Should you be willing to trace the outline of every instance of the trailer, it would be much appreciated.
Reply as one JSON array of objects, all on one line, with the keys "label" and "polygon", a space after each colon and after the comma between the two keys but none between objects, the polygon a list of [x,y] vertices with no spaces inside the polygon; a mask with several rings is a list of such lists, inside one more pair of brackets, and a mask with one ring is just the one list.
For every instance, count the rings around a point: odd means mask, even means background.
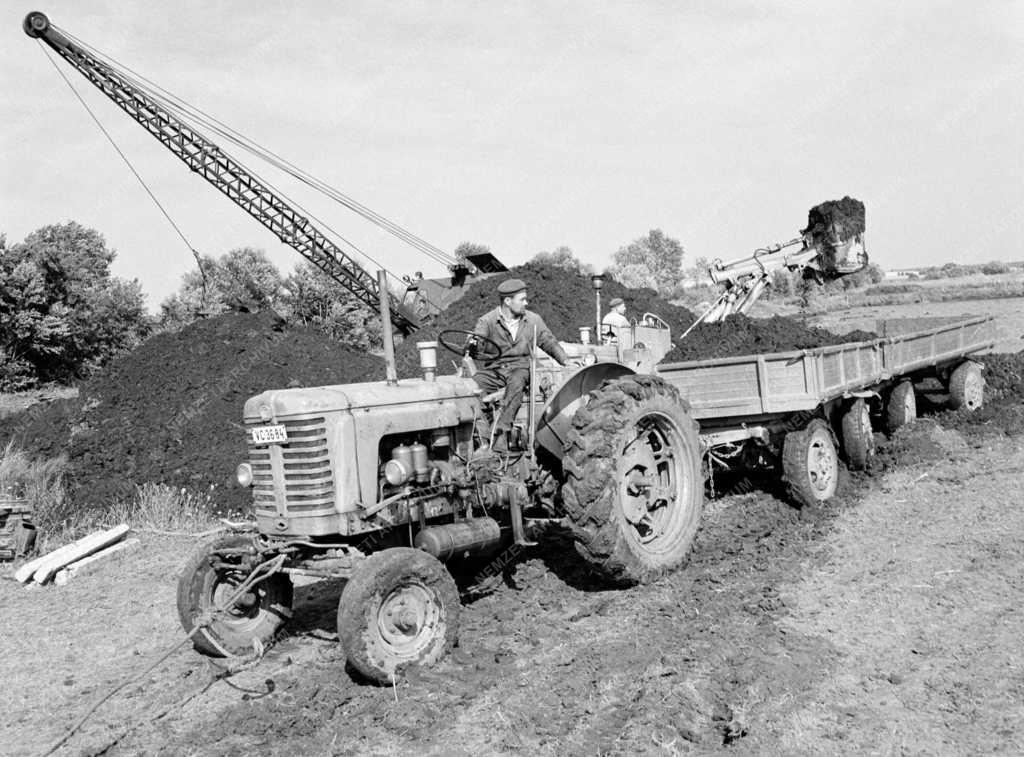
[{"label": "trailer", "polygon": [[874,340],[811,349],[657,365],[654,372],[681,392],[699,425],[706,474],[713,477],[716,471],[779,467],[790,495],[799,504],[809,505],[832,498],[838,485],[840,455],[852,470],[868,467],[875,452],[874,433],[877,426],[891,433],[916,418],[916,398],[925,380],[938,380],[949,396],[949,406],[974,410],[982,406],[984,393],[983,365],[975,358],[996,344],[995,321],[989,316],[881,322],[878,331],[887,335]]}]

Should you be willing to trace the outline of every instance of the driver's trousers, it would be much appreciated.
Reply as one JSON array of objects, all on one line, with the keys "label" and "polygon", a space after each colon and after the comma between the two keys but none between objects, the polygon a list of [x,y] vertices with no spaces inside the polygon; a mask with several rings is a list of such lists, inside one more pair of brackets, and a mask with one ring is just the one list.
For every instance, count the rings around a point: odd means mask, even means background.
[{"label": "driver's trousers", "polygon": [[478,370],[472,377],[479,387],[489,394],[504,388],[505,394],[496,425],[497,432],[507,433],[510,429],[523,400],[523,394],[529,383],[529,368],[521,367],[489,367]]}]

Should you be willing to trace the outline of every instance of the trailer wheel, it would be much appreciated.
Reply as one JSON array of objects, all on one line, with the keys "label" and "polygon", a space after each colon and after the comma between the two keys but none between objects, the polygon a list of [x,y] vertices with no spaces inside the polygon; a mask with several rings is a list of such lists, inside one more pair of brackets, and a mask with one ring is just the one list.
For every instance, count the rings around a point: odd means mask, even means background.
[{"label": "trailer wheel", "polygon": [[812,506],[830,499],[837,490],[839,475],[839,463],[831,432],[824,421],[816,419],[802,430],[786,434],[783,444],[783,478],[786,483],[789,496],[799,505]]},{"label": "trailer wheel", "polygon": [[363,676],[377,683],[388,683],[404,668],[417,665],[431,665],[444,657],[456,642],[461,608],[457,586],[452,576],[441,562],[422,550],[401,547],[387,549],[373,554],[357,565],[340,598],[337,620],[338,634],[349,664]]},{"label": "trailer wheel", "polygon": [[966,409],[972,412],[982,407],[984,399],[984,379],[979,365],[971,361],[966,361],[954,370],[949,379],[950,406],[954,409]]},{"label": "trailer wheel", "polygon": [[653,376],[633,376],[610,381],[589,394],[589,402],[577,411],[567,438],[562,462],[565,479],[562,492],[563,507],[572,526],[578,553],[608,580],[625,585],[651,581],[684,563],[691,549],[699,524],[703,501],[703,485],[698,429],[686,403],[674,387]]},{"label": "trailer wheel", "polygon": [[[195,650],[215,658],[252,653],[254,640],[266,645],[271,642],[280,628],[291,618],[293,593],[291,581],[285,573],[275,573],[256,584],[230,608],[216,616],[192,637]],[[204,545],[196,551],[186,565],[178,583],[177,606],[180,620],[185,631],[191,633],[205,617],[228,601],[249,575],[249,570],[243,567],[240,551],[252,547],[252,537],[237,534],[218,538]]]},{"label": "trailer wheel", "polygon": [[857,399],[851,404],[842,417],[841,423],[843,447],[848,465],[852,470],[861,470],[868,467],[875,452],[875,445],[868,403],[863,399]]},{"label": "trailer wheel", "polygon": [[898,429],[913,422],[917,418],[916,403],[916,398],[913,381],[903,381],[895,386],[890,395],[886,407],[886,422],[888,433],[893,433]]}]

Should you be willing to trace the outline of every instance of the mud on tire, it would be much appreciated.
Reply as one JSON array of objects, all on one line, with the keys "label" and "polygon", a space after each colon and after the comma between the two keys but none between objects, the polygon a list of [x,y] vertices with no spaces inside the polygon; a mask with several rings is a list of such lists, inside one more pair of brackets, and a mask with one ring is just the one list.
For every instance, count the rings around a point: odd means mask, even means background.
[{"label": "mud on tire", "polygon": [[971,361],[966,361],[956,368],[951,374],[948,387],[950,396],[949,403],[953,409],[964,409],[973,411],[982,407],[984,400],[984,390],[985,382],[979,365]]},{"label": "mud on tire", "polygon": [[886,424],[887,430],[890,434],[900,428],[913,422],[917,416],[916,394],[913,382],[908,380],[901,382],[895,386],[889,396],[886,406]]},{"label": "mud on tire", "polygon": [[699,525],[703,501],[703,483],[698,428],[685,401],[674,387],[653,376],[633,376],[607,382],[588,396],[589,401],[576,412],[566,440],[562,464],[565,477],[562,493],[563,507],[572,526],[578,553],[607,580],[624,585],[648,582],[685,563]]},{"label": "mud on tire", "polygon": [[837,491],[840,473],[838,459],[831,432],[827,424],[821,419],[814,419],[803,430],[787,433],[783,441],[782,468],[788,496],[797,504],[803,506],[813,506],[831,498]]},{"label": "mud on tire", "polygon": [[847,408],[842,417],[841,424],[843,447],[847,463],[852,470],[862,470],[869,467],[876,450],[868,405],[864,399],[857,399]]},{"label": "mud on tire", "polygon": [[341,595],[337,618],[338,634],[349,664],[362,675],[376,683],[389,683],[395,675],[408,666],[433,664],[445,656],[457,641],[461,605],[455,581],[444,565],[434,557],[420,550],[403,547],[386,549],[371,555],[359,563]]},{"label": "mud on tire", "polygon": [[[291,616],[293,597],[292,583],[287,575],[278,572],[257,583],[231,608],[215,617],[210,624],[196,633],[191,639],[196,650],[210,656],[221,657],[252,653],[254,639],[267,646]],[[240,555],[221,554],[221,550],[240,550],[252,547],[252,537],[240,534],[219,537],[200,547],[189,560],[178,583],[177,606],[180,620],[184,629],[190,633],[205,615],[228,601],[248,575],[248,571],[242,569]],[[240,568],[215,567],[214,562],[226,565],[238,564]]]}]

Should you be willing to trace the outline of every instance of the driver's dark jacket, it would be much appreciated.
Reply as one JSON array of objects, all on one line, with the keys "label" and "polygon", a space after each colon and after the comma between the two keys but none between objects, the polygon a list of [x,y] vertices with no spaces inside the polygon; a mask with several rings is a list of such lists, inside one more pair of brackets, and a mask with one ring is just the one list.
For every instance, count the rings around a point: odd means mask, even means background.
[{"label": "driver's dark jacket", "polygon": [[[474,329],[475,334],[490,339],[500,347],[503,354],[498,360],[486,361],[487,367],[505,369],[528,368],[533,338],[534,328],[536,328],[537,345],[560,364],[565,366],[568,357],[556,338],[539,315],[529,310],[525,311],[515,339],[502,321],[499,307],[485,314],[479,318]],[[494,348],[481,344],[478,354],[483,357]]]}]

